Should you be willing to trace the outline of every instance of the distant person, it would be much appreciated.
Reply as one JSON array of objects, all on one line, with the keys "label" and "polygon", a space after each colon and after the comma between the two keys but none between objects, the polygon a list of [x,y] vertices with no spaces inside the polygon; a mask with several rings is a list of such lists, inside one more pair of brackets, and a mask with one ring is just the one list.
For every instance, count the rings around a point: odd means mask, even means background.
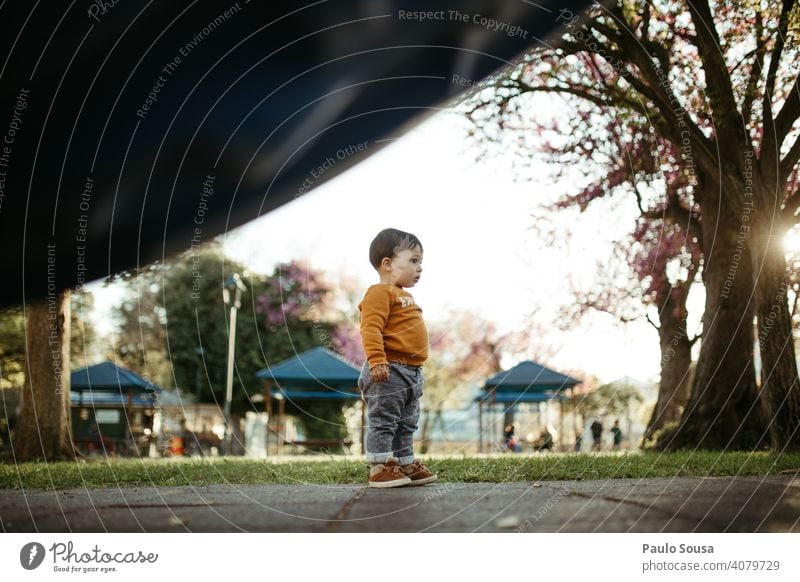
[{"label": "distant person", "polygon": [[503,444],[508,451],[515,452],[521,452],[521,447],[515,434],[515,427],[512,423],[504,428],[504,433]]},{"label": "distant person", "polygon": [[581,452],[583,436],[583,432],[582,431],[578,431],[577,433],[576,431],[574,450],[576,452]]},{"label": "distant person", "polygon": [[422,244],[415,235],[391,228],[380,231],[369,246],[369,260],[379,276],[379,283],[369,286],[359,307],[362,343],[367,360],[362,368],[358,384],[367,407],[368,425],[366,440],[366,460],[369,465],[368,487],[389,488],[407,485],[422,485],[436,481],[437,476],[414,456],[413,437],[417,429],[424,381],[422,366],[428,355],[428,334],[421,309],[406,288],[414,287],[421,277],[423,252]]},{"label": "distant person", "polygon": [[504,426],[504,431],[503,440],[506,445],[515,438],[515,428],[513,424]]},{"label": "distant person", "polygon": [[547,450],[548,451],[552,450],[553,446],[553,437],[547,427],[544,427],[541,432],[539,439],[535,442],[534,446],[534,450],[541,451]]},{"label": "distant person", "polygon": [[611,430],[613,437],[613,450],[619,450],[621,445],[622,437],[622,432],[619,426],[619,420],[617,419],[614,424]]},{"label": "distant person", "polygon": [[592,449],[596,451],[601,450],[601,442],[603,427],[599,417],[595,417],[594,421],[590,427],[593,439]]}]

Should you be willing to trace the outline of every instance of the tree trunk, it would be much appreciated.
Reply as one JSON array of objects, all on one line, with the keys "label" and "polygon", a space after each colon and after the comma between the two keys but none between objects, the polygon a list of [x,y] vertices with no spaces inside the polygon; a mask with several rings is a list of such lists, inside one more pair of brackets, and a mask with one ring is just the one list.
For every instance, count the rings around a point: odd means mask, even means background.
[{"label": "tree trunk", "polygon": [[685,286],[670,288],[664,293],[665,299],[659,306],[659,333],[661,356],[661,374],[657,401],[642,440],[648,440],[653,438],[654,433],[666,425],[678,422],[688,402],[691,388],[690,377],[692,341],[688,338],[686,301],[690,280]]},{"label": "tree trunk", "polygon": [[425,411],[424,418],[422,426],[420,446],[420,454],[427,454],[430,446],[430,436],[432,421],[432,413]]},{"label": "tree trunk", "polygon": [[242,429],[242,415],[235,413],[231,413],[231,445],[228,455],[233,456],[241,456],[245,454],[244,441],[244,435]]},{"label": "tree trunk", "polygon": [[[754,290],[749,236],[739,233],[743,222],[741,208],[736,210],[730,199],[719,200],[710,195],[703,207],[702,243],[704,258],[703,276],[706,292],[702,344],[692,384],[690,400],[676,428],[665,432],[655,445],[658,450],[699,449],[728,450],[752,450],[765,445],[766,420],[758,397],[753,361]],[[719,190],[730,193],[743,191],[741,182],[726,181]]]},{"label": "tree trunk", "polygon": [[788,301],[787,267],[781,238],[785,231],[781,224],[776,223],[768,208],[754,210],[760,215],[753,222],[754,264],[757,274],[757,338],[761,361],[760,377],[761,393],[769,422],[769,436],[772,447],[777,451],[800,450],[800,389]]},{"label": "tree trunk", "polygon": [[70,369],[69,361],[70,351],[70,306],[69,291],[63,291],[28,306],[26,317],[26,346],[25,379],[22,395],[19,420],[14,446],[16,461],[28,461],[37,459],[56,460],[71,457],[69,383]]},{"label": "tree trunk", "polygon": [[[574,435],[575,435],[577,439],[578,432],[582,432],[582,423],[579,428],[578,419],[578,412],[575,408],[573,404],[572,408],[573,428]],[[574,403],[575,397],[574,388],[573,388],[570,395],[573,403]]]},{"label": "tree trunk", "polygon": [[431,435],[435,429],[438,422],[441,428],[442,422],[442,416],[443,410],[441,405],[436,407],[434,412],[430,413],[426,412],[424,418],[419,449],[420,449],[420,454],[427,454],[432,443]]}]

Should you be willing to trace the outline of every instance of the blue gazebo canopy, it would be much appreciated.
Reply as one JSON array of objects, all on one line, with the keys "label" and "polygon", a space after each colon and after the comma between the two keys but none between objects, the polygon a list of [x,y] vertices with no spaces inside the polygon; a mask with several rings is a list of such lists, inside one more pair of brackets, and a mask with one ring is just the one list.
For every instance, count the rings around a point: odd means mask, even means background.
[{"label": "blue gazebo canopy", "polygon": [[360,399],[356,386],[361,371],[336,353],[323,347],[316,347],[271,366],[262,369],[255,375],[260,379],[274,382],[278,387],[277,391],[273,389],[273,394],[278,393],[289,399]]},{"label": "blue gazebo canopy", "polygon": [[485,402],[507,404],[531,403],[546,402],[552,400],[568,400],[564,395],[548,392],[526,392],[506,391],[502,392],[482,391],[481,394],[474,399],[477,402]]},{"label": "blue gazebo canopy", "polygon": [[129,393],[142,392],[154,392],[161,391],[161,389],[132,371],[118,366],[109,360],[98,364],[87,367],[81,368],[71,373],[70,380],[70,390],[77,392],[105,392],[109,391]]},{"label": "blue gazebo canopy", "polygon": [[500,392],[545,392],[552,391],[559,392],[580,383],[579,380],[555,371],[532,361],[524,361],[509,370],[500,372],[486,380],[484,388],[488,390],[493,388]]},{"label": "blue gazebo canopy", "polygon": [[527,403],[537,403],[555,401],[562,402],[568,398],[562,393],[567,389],[579,384],[579,380],[555,371],[532,361],[524,361],[508,370],[502,371],[487,379],[479,394],[473,401],[478,402],[479,432],[479,451],[483,453],[483,411],[494,412],[498,409],[506,414],[513,414],[518,404]]},{"label": "blue gazebo canopy", "polygon": [[154,399],[148,394],[140,393],[130,393],[124,394],[119,392],[95,391],[83,391],[79,392],[71,391],[70,396],[70,404],[89,407],[110,407],[115,408],[127,406],[147,408],[154,407],[155,403]]},{"label": "blue gazebo canopy", "polygon": [[532,361],[524,361],[508,370],[502,371],[487,379],[480,394],[474,400],[478,402],[489,404],[495,403],[506,404],[533,403],[544,402],[551,400],[564,400],[563,391],[580,383],[577,379],[560,373]]}]

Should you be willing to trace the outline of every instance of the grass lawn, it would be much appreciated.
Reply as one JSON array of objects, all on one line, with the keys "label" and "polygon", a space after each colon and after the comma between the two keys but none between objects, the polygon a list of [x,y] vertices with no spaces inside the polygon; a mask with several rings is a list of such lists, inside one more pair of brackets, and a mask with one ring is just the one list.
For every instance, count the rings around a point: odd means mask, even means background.
[{"label": "grass lawn", "polygon": [[[0,464],[0,489],[40,488],[57,489],[77,487],[158,486],[173,486],[223,484],[328,484],[365,483],[367,467],[363,461],[344,458],[307,459],[299,457],[274,460],[233,459],[114,459],[79,462]],[[575,480],[685,476],[762,476],[800,467],[800,453],[780,454],[769,453],[703,452],[608,454],[567,454],[511,455],[462,458],[458,457],[430,458],[425,461],[439,476],[441,482],[481,482]]]}]

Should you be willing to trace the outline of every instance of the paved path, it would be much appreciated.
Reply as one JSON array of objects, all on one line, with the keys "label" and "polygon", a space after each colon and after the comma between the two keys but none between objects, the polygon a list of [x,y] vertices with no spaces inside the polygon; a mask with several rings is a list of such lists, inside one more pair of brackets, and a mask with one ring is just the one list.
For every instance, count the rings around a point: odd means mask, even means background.
[{"label": "paved path", "polygon": [[0,491],[0,532],[95,532],[188,531],[209,532],[232,531],[263,532],[515,532],[800,532],[800,475],[762,477],[712,478],[615,479],[592,481],[554,481],[493,484],[436,484],[423,487],[377,490],[357,485],[220,485],[197,487],[74,489],[55,491]]}]

